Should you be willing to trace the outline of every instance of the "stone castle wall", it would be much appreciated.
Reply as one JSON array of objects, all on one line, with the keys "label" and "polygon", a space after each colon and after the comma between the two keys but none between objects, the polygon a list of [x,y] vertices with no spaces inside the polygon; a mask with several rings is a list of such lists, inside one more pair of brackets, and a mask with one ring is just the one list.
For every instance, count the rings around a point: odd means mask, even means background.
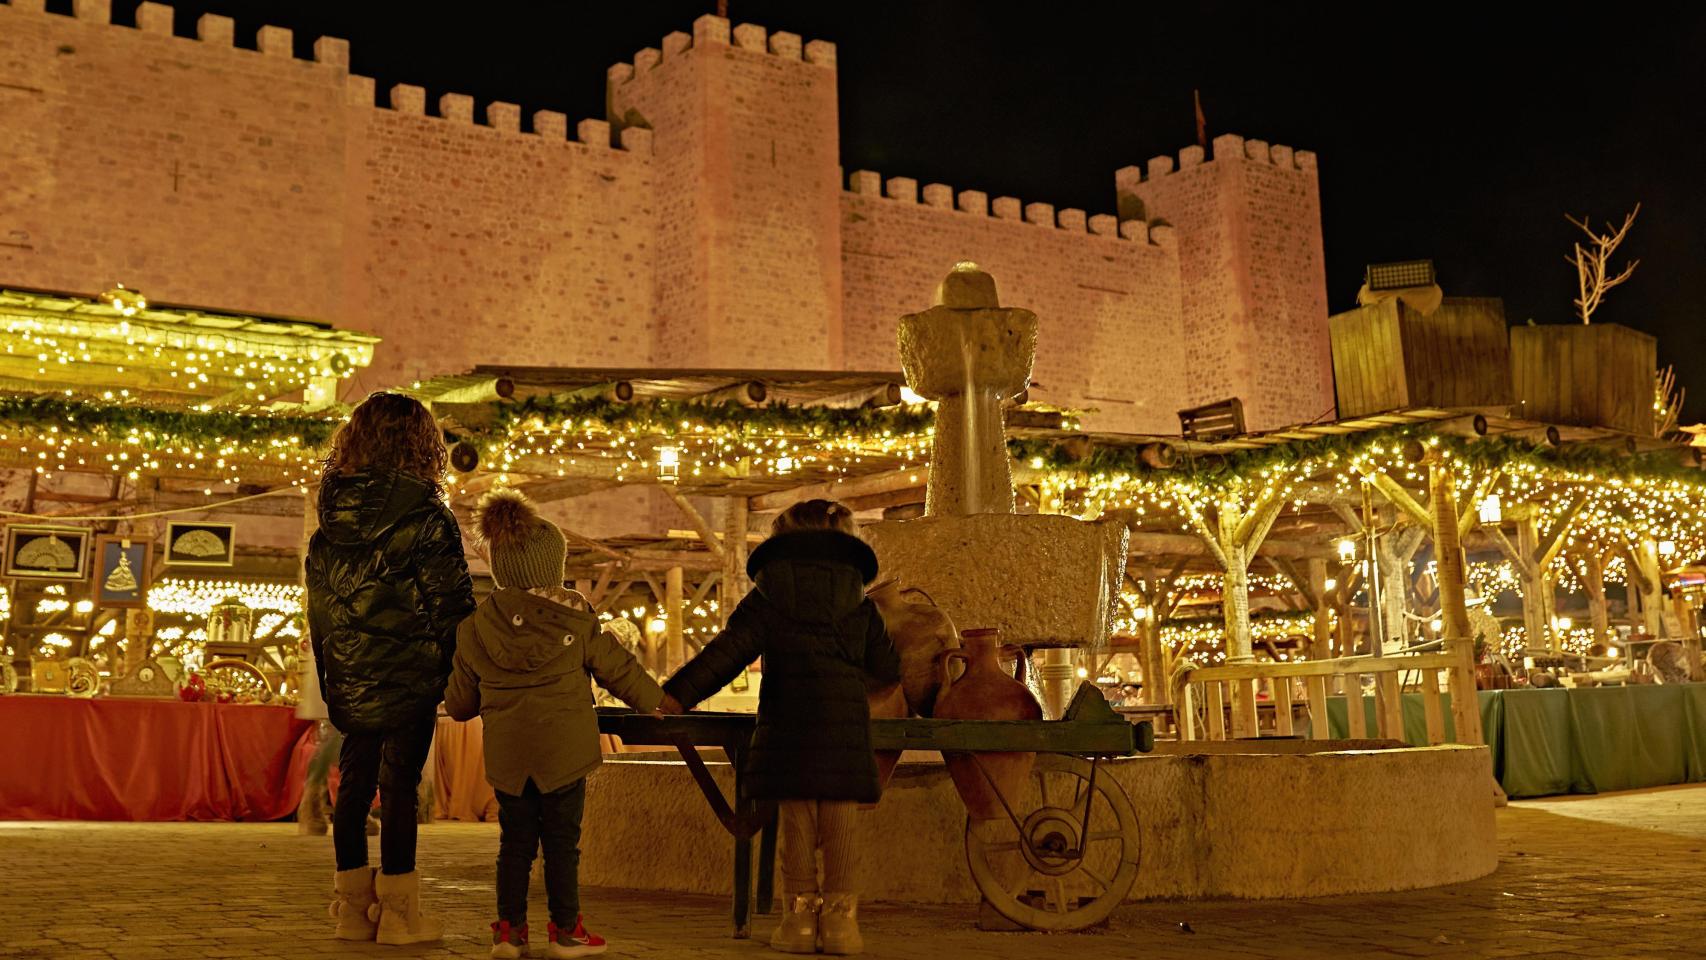
[{"label": "stone castle wall", "polygon": [[230,19],[204,15],[196,39],[171,36],[170,8],[143,3],[136,30],[110,25],[104,5],[79,1],[77,19],[42,13],[40,0],[0,6],[0,207],[0,284],[93,293],[118,279],[158,302],[306,317],[379,334],[386,341],[358,387],[372,389],[481,363],[644,364],[651,359],[656,207],[647,133],[633,130],[615,150],[605,121],[584,121],[569,142],[563,115],[541,112],[524,134],[514,105],[487,104],[480,124],[470,97],[446,95],[429,116],[422,88],[399,84],[377,109],[373,80],[348,74],[346,44],[329,38],[316,44],[313,62],[292,58],[290,31],[265,27],[256,50],[235,48]]},{"label": "stone castle wall", "polygon": [[1177,168],[1169,155],[1150,159],[1146,172],[1133,165],[1116,171],[1116,185],[1124,210],[1152,222],[1169,223],[1178,231],[1183,323],[1190,332],[1184,354],[1192,372],[1185,402],[1196,406],[1235,397],[1243,399],[1249,429],[1270,429],[1332,417],[1334,405],[1329,341],[1321,318],[1327,314],[1316,158],[1313,153],[1225,134],[1213,140],[1213,158],[1206,161],[1201,147],[1187,147],[1180,153]]},{"label": "stone castle wall", "polygon": [[895,370],[894,321],[927,305],[937,280],[959,259],[976,259],[998,278],[1004,302],[1033,309],[1041,319],[1036,399],[1098,409],[1093,428],[1174,432],[1178,408],[1238,395],[1256,427],[1313,419],[1332,407],[1318,196],[1313,155],[1235,138],[1220,138],[1212,162],[1191,153],[1118,173],[1122,219],[896,178],[840,173],[834,45],[707,16],[608,71],[608,118],[570,124],[561,113],[535,112],[525,133],[518,107],[449,94],[428,105],[422,88],[401,84],[376,96],[373,80],[350,74],[344,41],[318,40],[312,61],[295,59],[289,30],[262,28],[254,51],[235,47],[231,19],[202,16],[195,38],[173,36],[171,8],[144,2],[134,28],[112,25],[107,0],[78,0],[76,18],[44,13],[42,0],[0,5],[0,248],[0,285],[91,293],[119,280],[159,302],[307,317],[384,336],[376,362],[351,389],[367,390],[483,364]]}]

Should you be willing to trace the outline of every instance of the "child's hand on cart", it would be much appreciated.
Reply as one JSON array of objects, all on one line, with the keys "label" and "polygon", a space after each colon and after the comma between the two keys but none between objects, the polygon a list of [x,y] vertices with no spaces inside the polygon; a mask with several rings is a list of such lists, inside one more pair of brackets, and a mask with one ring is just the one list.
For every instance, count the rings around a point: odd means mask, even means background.
[{"label": "child's hand on cart", "polygon": [[677,699],[666,693],[653,713],[654,716],[680,715],[686,712]]}]

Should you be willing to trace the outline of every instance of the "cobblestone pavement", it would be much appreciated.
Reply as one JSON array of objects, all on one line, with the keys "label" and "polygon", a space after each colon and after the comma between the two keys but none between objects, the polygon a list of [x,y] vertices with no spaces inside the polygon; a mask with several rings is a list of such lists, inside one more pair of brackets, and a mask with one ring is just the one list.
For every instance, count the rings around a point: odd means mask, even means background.
[{"label": "cobblestone pavement", "polygon": [[[866,910],[867,956],[884,960],[1175,958],[1454,957],[1706,957],[1706,785],[1609,796],[1519,803],[1499,812],[1501,867],[1485,880],[1421,892],[1284,902],[1211,901],[1137,904],[1121,909],[1104,930],[1074,935],[988,933],[975,930],[973,908],[874,906]],[[331,861],[330,839],[298,837],[290,824],[0,824],[0,958],[84,958],[317,958],[335,955],[426,958],[484,956],[496,835],[492,825],[439,824],[423,829],[423,858],[431,899],[452,932],[441,946],[395,949],[335,942],[324,914]],[[594,889],[585,893],[587,915],[612,944],[613,957],[715,959],[776,957],[758,942],[729,940],[724,900]]]}]

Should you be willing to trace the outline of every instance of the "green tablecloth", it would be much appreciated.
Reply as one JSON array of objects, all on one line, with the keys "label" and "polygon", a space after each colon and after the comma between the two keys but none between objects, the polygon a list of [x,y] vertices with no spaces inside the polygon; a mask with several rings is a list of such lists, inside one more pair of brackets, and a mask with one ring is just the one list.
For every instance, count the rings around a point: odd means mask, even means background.
[{"label": "green tablecloth", "polygon": [[[1491,751],[1495,774],[1509,797],[1533,797],[1567,793],[1590,793],[1706,781],[1706,683],[1565,689],[1520,689],[1479,692],[1479,703],[1484,733]],[[1425,720],[1419,694],[1406,694],[1403,703],[1405,741],[1415,745],[1426,744]],[[1345,698],[1333,697],[1328,703],[1329,731],[1334,738],[1347,737]],[[1375,699],[1371,695],[1363,699],[1367,731],[1376,730]],[[1454,735],[1448,695],[1442,695],[1442,707],[1448,740]]]}]

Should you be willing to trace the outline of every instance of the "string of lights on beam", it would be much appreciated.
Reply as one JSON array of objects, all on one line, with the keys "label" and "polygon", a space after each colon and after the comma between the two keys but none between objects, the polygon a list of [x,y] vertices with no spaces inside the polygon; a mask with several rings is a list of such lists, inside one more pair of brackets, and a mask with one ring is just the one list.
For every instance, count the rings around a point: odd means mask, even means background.
[{"label": "string of lights on beam", "polygon": [[[142,294],[119,285],[103,294],[100,302],[71,301],[0,291],[0,358],[31,367],[36,377],[49,381],[78,367],[100,368],[108,380],[157,376],[163,390],[253,405],[304,388],[316,379],[341,378],[371,363],[376,338],[353,334],[292,336],[282,332],[289,326],[228,317],[206,318],[180,311],[151,309]],[[241,321],[232,329],[221,329],[210,321]],[[252,327],[277,327],[280,332],[256,332]],[[41,304],[51,300],[57,309],[45,309]]]}]

